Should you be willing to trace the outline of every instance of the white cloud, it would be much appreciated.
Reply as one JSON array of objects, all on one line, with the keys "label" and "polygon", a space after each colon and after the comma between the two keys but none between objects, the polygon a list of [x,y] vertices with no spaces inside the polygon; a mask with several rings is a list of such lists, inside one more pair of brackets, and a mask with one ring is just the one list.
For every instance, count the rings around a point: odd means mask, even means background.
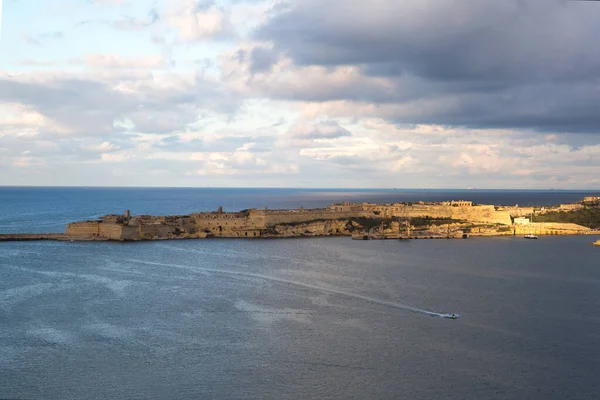
[{"label": "white cloud", "polygon": [[166,21],[167,25],[172,28],[177,32],[179,38],[184,41],[196,41],[214,38],[230,36],[234,34],[234,28],[230,20],[230,16],[228,12],[220,6],[215,3],[206,3],[203,7],[197,1],[191,0],[172,1],[170,8],[167,12]]},{"label": "white cloud", "polygon": [[[143,184],[176,185],[219,184],[293,186],[362,186],[381,187],[456,186],[565,187],[599,185],[600,138],[597,134],[598,63],[592,39],[597,38],[594,11],[584,15],[581,4],[558,6],[509,0],[484,6],[474,1],[440,5],[429,0],[415,1],[412,8],[391,0],[363,2],[301,0],[277,1],[238,0],[227,2],[187,0],[143,1],[97,0],[93,8],[74,1],[50,7],[53,12],[65,14],[47,34],[33,29],[42,22],[31,22],[21,39],[31,44],[46,45],[50,37],[61,37],[50,55],[45,47],[29,46],[7,53],[0,70],[0,183],[43,182],[64,175],[60,184],[87,184],[90,174],[98,184],[120,183],[127,179]],[[514,31],[489,19],[491,10],[496,10],[502,22],[515,20]],[[537,9],[542,29],[536,32],[529,20]]]},{"label": "white cloud", "polygon": [[[61,133],[89,136],[121,132],[118,122],[129,120],[134,122],[134,126],[146,133],[182,130],[195,121],[202,112],[230,113],[237,107],[236,99],[229,97],[226,92],[220,88],[218,82],[193,74],[161,73],[155,74],[143,73],[138,70],[129,71],[113,70],[100,70],[96,72],[52,72],[48,71],[14,74],[7,74],[0,72],[0,104],[13,104],[18,101],[28,114],[24,114],[19,118],[27,118],[31,126],[31,118],[43,118],[44,124],[36,130],[46,134]],[[159,118],[155,122],[151,118]],[[47,128],[44,133],[42,128]]]},{"label": "white cloud", "polygon": [[101,154],[101,158],[102,162],[113,163],[121,163],[136,157],[134,152],[120,152],[118,153],[103,153]]},{"label": "white cloud", "polygon": [[120,147],[108,141],[101,142],[103,143],[92,145],[82,147],[86,150],[93,152],[105,153],[118,150],[120,149]]},{"label": "white cloud", "polygon": [[3,134],[22,137],[33,137],[43,132],[61,135],[65,135],[69,133],[69,129],[35,110],[35,108],[21,103],[0,103],[0,130]]},{"label": "white cloud", "polygon": [[26,155],[19,156],[12,159],[11,165],[16,168],[41,168],[45,166],[46,162],[42,159],[29,156],[25,154]]}]

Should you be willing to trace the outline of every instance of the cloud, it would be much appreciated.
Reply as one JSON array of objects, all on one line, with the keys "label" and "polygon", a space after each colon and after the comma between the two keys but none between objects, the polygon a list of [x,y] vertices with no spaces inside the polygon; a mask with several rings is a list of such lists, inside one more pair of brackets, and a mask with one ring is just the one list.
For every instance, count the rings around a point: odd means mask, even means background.
[{"label": "cloud", "polygon": [[147,28],[157,23],[160,19],[160,15],[157,9],[153,8],[148,11],[147,18],[143,19],[130,17],[126,17],[120,20],[114,21],[112,24],[115,28],[125,30],[138,30]]},{"label": "cloud", "polygon": [[352,135],[350,131],[343,127],[336,121],[330,120],[313,123],[299,123],[291,127],[289,131],[282,138],[281,143],[286,146],[299,147],[299,148],[312,146],[314,142],[329,142],[338,138],[349,137]]},{"label": "cloud", "polygon": [[41,131],[50,133],[61,136],[67,132],[67,128],[37,111],[34,107],[15,102],[0,104],[0,131],[3,135],[7,135],[24,138],[36,137]]},{"label": "cloud", "polygon": [[116,151],[120,149],[120,147],[108,141],[101,142],[103,143],[92,145],[84,146],[83,149],[88,151],[95,152],[104,153]]},{"label": "cloud", "polygon": [[220,113],[234,113],[238,106],[238,100],[230,97],[217,83],[192,74],[185,75],[168,73],[154,75],[137,71],[133,72],[117,71],[82,73],[46,72],[15,74],[9,75],[0,73],[0,103],[17,104],[42,116],[50,124],[39,127],[39,135],[52,135],[54,131],[46,130],[46,126],[59,126],[62,135],[85,136],[104,135],[117,132],[130,131],[152,133],[183,130],[197,119],[201,111]]},{"label": "cloud", "polygon": [[210,0],[205,1],[185,0],[174,1],[170,11],[167,13],[166,20],[167,25],[175,30],[180,40],[185,41],[197,41],[209,39],[230,37],[234,35],[234,28],[231,23],[229,13],[215,2]]},{"label": "cloud", "polygon": [[[598,171],[600,156],[600,54],[598,47],[600,9],[595,4],[557,0],[511,0],[492,2],[473,0],[359,0],[353,1],[271,0],[177,0],[136,2],[112,0],[62,3],[49,9],[62,15],[49,26],[42,20],[22,21],[20,26],[40,26],[42,31],[27,31],[21,38],[32,45],[7,54],[7,63],[0,67],[0,184],[44,184],[53,179],[63,179],[57,184],[120,184],[163,185],[431,187],[555,187],[570,188],[600,186]],[[93,21],[72,35],[72,21]],[[60,38],[51,54],[43,47]],[[88,34],[98,38],[94,43],[79,39]]]},{"label": "cloud", "polygon": [[21,37],[23,41],[31,45],[38,46],[42,46],[45,41],[51,40],[64,39],[66,35],[61,31],[53,31],[51,32],[46,32],[32,35],[25,33],[21,33]]},{"label": "cloud", "polygon": [[250,55],[250,62],[249,69],[252,74],[270,72],[278,60],[279,55],[270,48],[261,46],[257,46],[252,49]]},{"label": "cloud", "polygon": [[221,175],[231,175],[252,176],[256,174],[294,174],[298,172],[299,168],[297,164],[286,162],[278,162],[258,156],[254,153],[250,152],[247,145],[230,152],[194,153],[190,155],[190,159],[200,167],[195,169],[192,174],[200,176]]},{"label": "cloud", "polygon": [[[313,0],[293,0],[275,6],[268,21],[257,29],[254,39],[271,44],[279,56],[289,60],[271,73],[298,81],[304,76],[304,85],[285,85],[285,90],[277,91],[274,76],[259,81],[250,79],[253,91],[283,98],[316,101],[346,100],[387,105],[390,110],[388,118],[401,122],[479,127],[533,128],[542,131],[552,130],[597,133],[600,119],[595,107],[600,101],[600,54],[595,43],[600,32],[600,8],[591,3],[535,0],[524,1],[510,0],[500,2],[413,0],[402,2],[387,0],[346,2],[342,0],[324,2]],[[348,71],[345,81],[338,81],[342,71]],[[252,67],[246,67],[243,60],[238,64],[252,72]]]},{"label": "cloud", "polygon": [[[281,55],[274,64],[259,62],[257,67],[257,61],[255,55],[258,47],[260,52],[264,51],[263,45],[245,45],[240,48],[223,55],[220,66],[224,81],[233,89],[246,96],[261,96],[273,99],[297,101],[332,101],[344,99],[356,101],[377,101],[386,102],[398,97],[395,86],[386,79],[366,76],[362,74],[359,68],[355,66],[348,66],[331,68],[323,66],[296,66],[291,59]],[[273,55],[271,60],[276,59]]]}]

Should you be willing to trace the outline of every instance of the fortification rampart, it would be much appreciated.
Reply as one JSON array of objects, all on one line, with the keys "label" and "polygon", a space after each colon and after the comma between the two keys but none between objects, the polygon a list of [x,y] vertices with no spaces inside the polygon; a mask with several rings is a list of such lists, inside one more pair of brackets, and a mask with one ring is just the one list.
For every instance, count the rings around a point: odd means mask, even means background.
[{"label": "fortification rampart", "polygon": [[370,211],[337,211],[330,209],[311,209],[307,210],[281,210],[265,211],[265,226],[271,226],[289,223],[297,223],[308,222],[318,220],[332,220],[346,218],[346,219],[360,217],[372,217],[375,215]]},{"label": "fortification rampart", "polygon": [[226,213],[224,212],[220,213],[214,212],[202,212],[200,213],[193,213],[190,217],[195,220],[216,220],[214,219],[223,220],[233,219],[245,217],[250,213],[234,212],[230,212]]},{"label": "fortification rampart", "polygon": [[531,233],[538,235],[560,235],[583,234],[593,233],[591,229],[584,226],[571,223],[531,223],[527,225],[515,225],[513,228],[514,233],[518,235],[525,235]]},{"label": "fortification rampart", "polygon": [[465,207],[451,207],[451,218],[472,221],[507,225],[511,225],[512,221],[510,213],[505,211],[497,211],[494,206],[482,205],[481,206]]},{"label": "fortification rampart", "polygon": [[363,205],[363,209],[376,215],[388,218],[398,217],[403,218],[423,217],[438,218],[447,218],[477,222],[509,225],[513,224],[511,218],[509,211],[497,211],[493,205],[479,205],[473,206],[466,202],[455,202],[452,206],[450,202],[446,205],[418,204],[409,205],[405,204],[377,205]]},{"label": "fortification rampart", "polygon": [[532,215],[534,211],[534,207],[530,207],[508,206],[501,206],[496,210],[501,211],[505,211],[509,213],[511,217],[515,218],[516,217],[524,217]]},{"label": "fortification rampart", "polygon": [[99,235],[106,238],[113,240],[122,240],[123,226],[115,223],[100,223],[99,226]]},{"label": "fortification rampart", "polygon": [[250,220],[247,218],[228,218],[224,219],[198,219],[194,221],[197,229],[202,230],[206,229],[210,230],[217,229],[227,229],[227,230],[246,226],[250,224]]},{"label": "fortification rampart", "polygon": [[530,224],[522,226],[524,219],[517,216],[534,212],[534,207],[521,208],[486,205],[474,205],[469,201],[462,200],[439,203],[400,203],[388,204],[350,203],[332,204],[329,208],[283,210],[253,209],[236,212],[224,212],[221,206],[218,211],[197,213],[187,216],[132,216],[127,212],[123,215],[108,215],[97,221],[85,221],[68,224],[65,235],[83,240],[149,240],[179,238],[194,238],[211,236],[224,237],[240,237],[324,235],[350,234],[358,229],[372,229],[373,221],[362,222],[356,218],[396,219],[384,229],[381,224],[382,231],[398,234],[401,229],[398,219],[423,217],[464,221],[468,225],[477,225],[478,233],[501,234],[525,234],[532,230],[541,234],[574,234],[589,233],[589,229],[575,224]]},{"label": "fortification rampart", "polygon": [[66,228],[66,234],[74,236],[100,236],[100,225],[99,221],[83,221],[81,222],[76,222],[68,224]]},{"label": "fortification rampart", "polygon": [[177,232],[177,228],[173,226],[163,224],[154,223],[150,224],[143,224],[139,226],[136,233],[138,238],[143,239],[150,239],[171,237]]}]

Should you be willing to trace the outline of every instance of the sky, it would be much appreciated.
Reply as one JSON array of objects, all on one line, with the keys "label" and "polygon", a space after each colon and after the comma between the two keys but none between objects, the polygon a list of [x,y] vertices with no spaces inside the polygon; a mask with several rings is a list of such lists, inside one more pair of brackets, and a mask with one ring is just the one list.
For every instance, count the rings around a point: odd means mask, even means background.
[{"label": "sky", "polygon": [[129,0],[2,0],[0,49],[0,185],[250,187],[419,188],[599,189],[600,177],[600,2],[553,0]]}]

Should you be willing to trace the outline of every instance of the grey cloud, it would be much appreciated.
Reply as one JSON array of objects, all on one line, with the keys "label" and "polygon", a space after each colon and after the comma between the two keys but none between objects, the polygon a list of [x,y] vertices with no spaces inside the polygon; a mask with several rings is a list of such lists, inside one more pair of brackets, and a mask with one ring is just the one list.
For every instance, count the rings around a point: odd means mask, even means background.
[{"label": "grey cloud", "polygon": [[158,149],[174,152],[190,152],[201,151],[203,148],[203,144],[202,140],[196,139],[186,142],[182,141],[179,135],[174,135],[163,138],[159,143],[153,145]]},{"label": "grey cloud", "polygon": [[130,112],[127,117],[135,126],[134,130],[141,132],[148,133],[167,134],[176,131],[183,130],[185,126],[196,121],[197,117],[197,110],[193,107],[178,106],[176,112],[171,109],[161,110],[154,107],[150,107]]},{"label": "grey cloud", "polygon": [[351,136],[351,132],[338,124],[340,123],[330,120],[318,123],[308,127],[302,126],[292,128],[290,137],[294,139],[333,139]]},{"label": "grey cloud", "polygon": [[272,137],[231,136],[221,136],[218,140],[210,141],[206,141],[199,139],[195,139],[188,141],[183,141],[180,135],[172,135],[162,139],[155,147],[164,150],[175,152],[232,152],[248,143],[253,143],[254,145],[246,150],[251,153],[262,153],[272,151],[272,144],[274,140]]},{"label": "grey cloud", "polygon": [[[126,137],[114,135],[108,135],[100,140],[96,138],[80,138],[77,140],[54,140],[38,136],[29,137],[11,136],[0,137],[0,148],[5,146],[11,151],[4,154],[7,159],[17,159],[20,157],[30,157],[34,159],[42,160],[49,164],[69,162],[83,162],[100,159],[102,153],[109,153],[117,151],[132,149],[135,147],[134,143]],[[107,147],[101,146],[103,141],[111,144]],[[3,128],[0,124],[0,130]]]},{"label": "grey cloud", "polygon": [[[595,75],[600,62],[595,44],[600,30],[598,23],[600,8],[593,4],[577,4],[554,0],[510,0],[499,2],[483,2],[476,0],[411,0],[400,2],[392,0],[375,2],[334,0],[324,3],[317,0],[290,1],[292,8],[285,12],[279,13],[257,31],[257,37],[272,40],[279,49],[288,53],[299,64],[338,65],[350,64],[371,66],[373,72],[397,75],[407,73],[444,80],[459,79],[497,79],[541,77],[545,75],[570,79]],[[574,57],[578,57],[577,66],[573,65]]]},{"label": "grey cloud", "polygon": [[271,49],[265,47],[259,46],[255,46],[252,50],[250,54],[250,71],[252,74],[264,72],[270,72],[273,66],[278,60],[278,54]]},{"label": "grey cloud", "polygon": [[[352,1],[291,0],[272,11],[270,19],[255,31],[255,38],[273,43],[276,53],[291,57],[297,66],[316,65],[331,67],[353,65],[360,68],[365,77],[380,77],[387,80],[392,90],[384,92],[367,83],[334,88],[305,86],[284,92],[273,89],[267,95],[292,99],[316,101],[345,100],[397,104],[399,109],[392,118],[398,122],[413,123],[430,123],[484,127],[531,128],[544,131],[587,132],[599,133],[600,122],[600,48],[597,44],[600,33],[600,5],[594,2],[570,2],[559,0],[512,0],[489,2],[469,0]],[[411,107],[413,103],[426,100],[424,107]]]},{"label": "grey cloud", "polygon": [[231,152],[241,147],[247,143],[256,143],[260,146],[248,149],[248,152],[254,153],[258,153],[266,151],[270,151],[269,146],[273,140],[272,138],[256,138],[249,136],[223,136],[216,141],[206,142],[204,145],[203,151],[208,152]]},{"label": "grey cloud", "polygon": [[[40,81],[18,81],[14,79],[0,78],[0,102],[19,103],[27,105],[51,120],[80,136],[105,135],[123,130],[123,128],[115,126],[115,121],[129,120],[135,123],[137,132],[150,133],[164,133],[183,130],[188,124],[196,121],[201,109],[206,108],[223,113],[234,113],[238,106],[238,100],[229,96],[214,84],[204,81],[198,77],[192,84],[169,87],[155,84],[151,75],[130,74],[124,73],[103,81],[90,78],[50,78]],[[120,83],[135,83],[136,90],[132,92],[113,90]]]},{"label": "grey cloud", "polygon": [[77,130],[81,130],[86,134],[98,134],[107,133],[112,130],[112,121],[119,115],[115,105],[124,105],[123,99],[108,90],[106,86],[98,82],[70,79],[55,81],[54,84],[46,85],[37,83],[19,82],[0,78],[0,101],[26,104],[32,106],[40,113],[56,121],[61,122]]},{"label": "grey cloud", "polygon": [[201,12],[209,10],[210,8],[214,6],[218,6],[218,5],[215,0],[197,0],[194,5],[192,9],[197,12]]},{"label": "grey cloud", "polygon": [[314,139],[331,139],[343,137],[351,136],[351,132],[342,127],[335,121],[327,121],[321,123],[315,127],[315,129],[307,133],[306,137]]}]

